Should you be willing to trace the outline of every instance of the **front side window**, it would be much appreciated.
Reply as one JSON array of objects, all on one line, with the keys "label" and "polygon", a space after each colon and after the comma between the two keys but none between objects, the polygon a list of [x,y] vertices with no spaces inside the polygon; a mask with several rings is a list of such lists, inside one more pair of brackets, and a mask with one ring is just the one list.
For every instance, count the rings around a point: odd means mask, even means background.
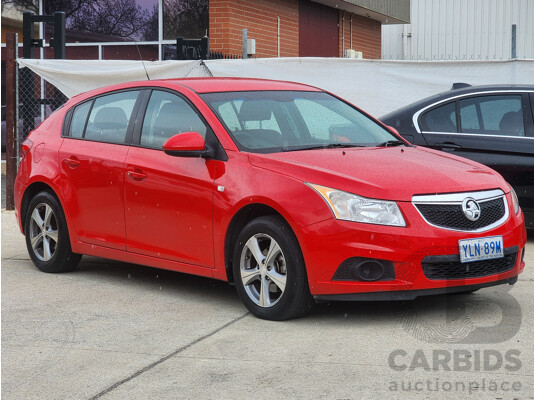
[{"label": "front side window", "polygon": [[142,146],[161,149],[165,141],[176,134],[187,132],[197,132],[204,138],[206,134],[206,126],[198,115],[186,101],[177,95],[164,91],[154,90],[151,95],[143,123],[140,143]]},{"label": "front side window", "polygon": [[420,122],[423,131],[432,132],[445,132],[449,133],[453,132],[457,132],[457,122],[456,117],[455,102],[451,102],[432,109],[424,114],[420,117]]},{"label": "front side window", "polygon": [[522,99],[520,95],[491,95],[487,96],[480,96],[459,101],[462,133],[475,133],[493,135],[520,136],[525,136],[522,103]]},{"label": "front side window", "polygon": [[372,147],[398,140],[398,138],[372,119],[353,107],[331,95],[321,92],[277,91],[256,91],[254,92],[236,92],[208,93],[201,96],[215,112],[227,128],[240,150],[263,153],[335,147]]},{"label": "front side window", "polygon": [[112,143],[124,143],[126,136],[128,126],[139,92],[140,91],[127,91],[99,97],[95,99],[86,127],[84,138],[91,140]]}]

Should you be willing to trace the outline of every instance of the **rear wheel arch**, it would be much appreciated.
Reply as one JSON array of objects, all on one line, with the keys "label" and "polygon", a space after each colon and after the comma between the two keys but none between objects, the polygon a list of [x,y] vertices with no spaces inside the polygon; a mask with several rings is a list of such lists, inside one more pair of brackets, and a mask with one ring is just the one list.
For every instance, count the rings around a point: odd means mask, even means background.
[{"label": "rear wheel arch", "polygon": [[21,203],[20,214],[23,229],[23,233],[26,234],[24,231],[25,227],[25,222],[26,216],[28,209],[29,204],[34,197],[39,193],[44,191],[49,193],[55,197],[63,208],[63,212],[65,213],[65,208],[60,198],[52,187],[46,183],[41,181],[36,181],[29,185],[26,189],[23,195]]},{"label": "rear wheel arch", "polygon": [[48,190],[41,190],[32,197],[28,196],[29,202],[26,212],[25,225],[25,239],[29,255],[33,263],[39,270],[49,273],[67,272],[75,268],[79,263],[83,254],[77,254],[72,252],[67,224],[62,205],[56,195],[52,192]]}]

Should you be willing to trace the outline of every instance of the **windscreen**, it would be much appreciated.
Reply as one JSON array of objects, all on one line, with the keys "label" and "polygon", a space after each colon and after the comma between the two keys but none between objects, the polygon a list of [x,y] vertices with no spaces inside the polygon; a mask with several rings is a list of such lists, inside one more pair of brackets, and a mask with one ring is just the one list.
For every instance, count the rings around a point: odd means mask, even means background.
[{"label": "windscreen", "polygon": [[264,153],[338,147],[374,147],[396,142],[400,139],[391,133],[376,122],[355,108],[333,96],[323,92],[279,91],[253,91],[249,92],[232,92],[210,93],[201,95],[204,101],[209,105],[226,127],[240,150],[252,152]]}]

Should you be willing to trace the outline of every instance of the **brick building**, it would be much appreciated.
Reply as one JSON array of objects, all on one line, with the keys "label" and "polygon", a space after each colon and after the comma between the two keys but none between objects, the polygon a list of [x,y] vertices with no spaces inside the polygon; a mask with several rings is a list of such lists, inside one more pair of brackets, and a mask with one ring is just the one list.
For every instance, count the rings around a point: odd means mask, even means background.
[{"label": "brick building", "polygon": [[342,57],[346,48],[362,52],[363,58],[376,59],[381,57],[381,24],[408,23],[410,11],[410,1],[383,1],[279,0],[209,0],[209,34],[211,50],[239,54],[242,50],[242,29],[248,29],[248,37],[256,41],[256,57]]},{"label": "brick building", "polygon": [[[121,10],[112,2],[99,0],[12,0],[2,5],[2,43],[6,32],[22,32],[22,11],[31,11],[37,14],[51,14],[56,11],[64,11],[66,15],[67,59],[134,59],[140,56],[133,42],[137,43],[144,58],[148,60],[173,59],[176,53],[176,38],[180,36],[188,38],[210,37],[210,50],[240,56],[242,52],[242,30],[248,29],[248,38],[256,40],[256,57],[342,57],[346,48],[362,52],[363,58],[376,59],[381,57],[381,24],[410,23],[410,0],[123,0]],[[50,38],[49,30],[37,27],[36,32],[48,42]],[[45,49],[39,57],[49,58],[53,56],[51,49]]]},{"label": "brick building", "polygon": [[[1,99],[2,111],[5,111],[5,33],[14,32],[19,34],[19,46],[22,42],[22,13],[28,11],[41,15],[50,15],[58,10],[66,14],[66,59],[129,60],[133,59],[156,60],[173,59],[177,57],[177,36],[192,39],[208,36],[211,51],[241,58],[243,43],[243,30],[247,29],[248,39],[255,39],[256,49],[254,57],[342,57],[345,50],[351,49],[361,53],[364,59],[381,59],[381,24],[410,23],[410,0],[123,0],[119,2],[99,0],[2,0],[2,70]],[[34,58],[54,58],[54,50],[48,46],[54,33],[49,24],[35,24],[35,39],[44,39],[46,47],[33,49]],[[30,82],[36,94],[36,104],[40,104],[39,93],[46,97],[56,93],[51,86],[36,79]],[[52,109],[45,107],[35,106],[35,115],[30,118],[32,122],[47,116]],[[19,47],[19,57],[23,49]]]}]

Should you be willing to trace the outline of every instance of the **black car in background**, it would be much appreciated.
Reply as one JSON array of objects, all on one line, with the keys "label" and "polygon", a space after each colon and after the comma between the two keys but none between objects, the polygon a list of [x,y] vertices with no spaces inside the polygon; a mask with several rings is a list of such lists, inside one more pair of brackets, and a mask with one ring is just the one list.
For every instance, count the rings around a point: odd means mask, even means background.
[{"label": "black car in background", "polygon": [[397,129],[404,138],[414,144],[444,151],[476,161],[488,166],[499,172],[516,191],[525,217],[527,227],[533,228],[534,188],[534,139],[533,86],[519,85],[472,86],[462,83],[455,83],[450,91],[437,94],[394,111],[379,118],[384,123]]}]

